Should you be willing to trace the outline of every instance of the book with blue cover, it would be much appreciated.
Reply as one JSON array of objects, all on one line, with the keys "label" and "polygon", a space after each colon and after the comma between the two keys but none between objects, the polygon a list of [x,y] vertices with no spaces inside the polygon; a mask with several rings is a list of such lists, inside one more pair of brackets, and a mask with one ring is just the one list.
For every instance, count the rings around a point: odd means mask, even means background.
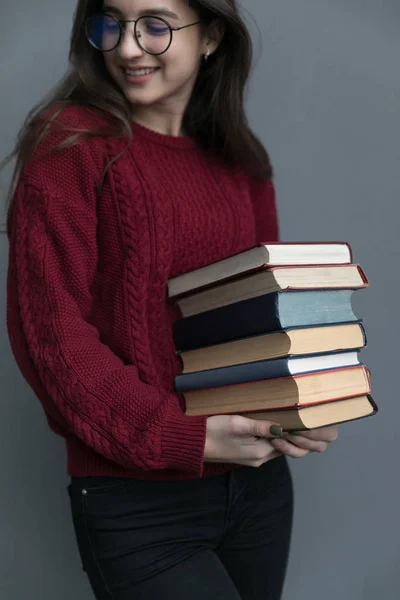
[{"label": "book with blue cover", "polygon": [[341,352],[299,357],[294,357],[260,361],[206,370],[198,372],[178,375],[175,379],[175,387],[178,392],[183,392],[207,388],[224,386],[276,378],[291,376],[325,370],[354,366],[360,364],[358,352]]},{"label": "book with blue cover", "polygon": [[284,291],[269,293],[214,309],[177,320],[174,326],[174,338],[176,349],[181,352],[222,343],[238,339],[295,327],[301,327],[354,322],[358,321],[351,304],[351,300],[354,290],[318,290]]}]

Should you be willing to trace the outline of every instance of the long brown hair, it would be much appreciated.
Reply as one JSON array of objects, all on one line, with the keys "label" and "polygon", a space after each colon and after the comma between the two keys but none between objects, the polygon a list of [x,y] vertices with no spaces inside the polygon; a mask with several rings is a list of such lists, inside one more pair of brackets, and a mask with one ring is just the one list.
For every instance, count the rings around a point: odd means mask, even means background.
[{"label": "long brown hair", "polygon": [[[250,34],[238,10],[236,0],[187,0],[204,24],[209,24],[214,19],[220,19],[224,29],[224,36],[217,50],[200,69],[184,118],[184,128],[187,134],[195,138],[205,149],[214,151],[225,160],[240,165],[262,180],[272,176],[272,170],[268,154],[260,141],[249,128],[244,108],[245,90],[252,66],[253,48]],[[16,161],[9,192],[9,215],[15,187],[24,165],[30,158],[51,129],[60,125],[59,114],[67,107],[73,105],[85,106],[106,116],[108,125],[97,131],[68,128],[69,137],[55,149],[76,144],[86,138],[96,136],[111,136],[126,137],[129,145],[132,138],[132,107],[106,70],[102,55],[89,44],[85,35],[85,21],[87,17],[102,10],[103,0],[78,0],[74,16],[69,55],[69,69],[64,77],[39,104],[29,112],[19,132],[14,150],[3,164],[16,157]]]}]

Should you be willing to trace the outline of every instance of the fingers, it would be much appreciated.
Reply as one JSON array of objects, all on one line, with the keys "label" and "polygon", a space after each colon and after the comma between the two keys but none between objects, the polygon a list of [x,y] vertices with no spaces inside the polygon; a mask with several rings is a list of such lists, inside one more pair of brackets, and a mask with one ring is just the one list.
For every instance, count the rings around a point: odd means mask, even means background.
[{"label": "fingers", "polygon": [[270,440],[271,445],[280,452],[285,455],[297,459],[302,458],[306,456],[310,453],[310,450],[298,446],[293,444],[287,439],[280,438],[276,439]]},{"label": "fingers", "polygon": [[258,467],[271,458],[271,451],[273,447],[279,454],[297,459],[302,458],[311,453],[322,453],[326,451],[329,444],[337,439],[338,435],[337,425],[313,430],[285,433],[280,425],[271,421],[257,420],[238,415],[231,415],[229,423],[229,428],[231,433],[243,440],[242,447],[246,446],[247,455],[245,459],[248,466]]},{"label": "fingers", "polygon": [[[279,450],[274,448],[269,445],[269,447],[261,449],[258,452],[254,453],[252,458],[247,460],[244,464],[254,468],[258,468],[267,462],[283,455]],[[259,441],[262,443],[262,440]]]},{"label": "fingers", "polygon": [[257,468],[261,466],[272,459],[282,455],[282,453],[271,445],[270,440],[258,438],[258,439],[241,446],[241,456],[238,463],[247,466]]},{"label": "fingers", "polygon": [[308,431],[304,431],[298,432],[298,435],[302,437],[307,438],[311,440],[319,441],[331,443],[338,439],[338,426],[331,426]]},{"label": "fingers", "polygon": [[300,448],[305,449],[311,452],[321,453],[327,450],[329,444],[326,441],[314,440],[307,437],[299,436],[294,436],[289,434],[285,436],[286,440]]},{"label": "fingers", "polygon": [[271,444],[281,452],[286,455],[295,458],[301,458],[312,452],[318,453],[322,453],[326,451],[328,447],[328,443],[324,441],[317,441],[301,436],[295,436],[288,434],[283,438],[279,439],[271,440]]},{"label": "fingers", "polygon": [[[276,438],[287,437],[287,435],[279,424],[271,421],[250,419],[246,417],[235,415],[231,417],[232,419],[232,426],[236,434],[241,435],[250,435],[256,438],[263,438],[272,439]],[[298,432],[298,436],[293,436],[296,438],[299,436],[318,442],[324,442],[331,443],[337,440],[338,436],[338,426],[334,425],[317,429]],[[297,446],[297,441],[293,440]]]}]

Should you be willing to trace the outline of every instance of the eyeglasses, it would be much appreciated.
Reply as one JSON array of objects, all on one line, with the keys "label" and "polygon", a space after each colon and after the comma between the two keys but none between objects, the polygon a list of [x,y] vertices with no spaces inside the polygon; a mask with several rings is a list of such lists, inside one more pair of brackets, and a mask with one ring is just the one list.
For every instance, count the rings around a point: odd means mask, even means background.
[{"label": "eyeglasses", "polygon": [[86,19],[85,27],[86,35],[89,42],[93,47],[102,52],[108,52],[114,50],[120,42],[124,31],[126,23],[134,23],[134,32],[135,38],[140,48],[147,53],[153,55],[159,55],[165,53],[171,45],[172,41],[173,31],[177,31],[200,23],[200,21],[176,28],[171,27],[169,23],[160,17],[150,16],[143,16],[135,20],[118,20],[111,15],[103,14],[96,14]]}]

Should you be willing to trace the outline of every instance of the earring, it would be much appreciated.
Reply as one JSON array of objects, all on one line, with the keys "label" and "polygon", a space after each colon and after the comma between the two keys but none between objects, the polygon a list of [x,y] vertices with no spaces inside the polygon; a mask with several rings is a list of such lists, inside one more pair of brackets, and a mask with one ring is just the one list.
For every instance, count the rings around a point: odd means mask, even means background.
[{"label": "earring", "polygon": [[211,53],[209,48],[208,47],[205,55],[204,53],[204,60],[206,63]]}]

